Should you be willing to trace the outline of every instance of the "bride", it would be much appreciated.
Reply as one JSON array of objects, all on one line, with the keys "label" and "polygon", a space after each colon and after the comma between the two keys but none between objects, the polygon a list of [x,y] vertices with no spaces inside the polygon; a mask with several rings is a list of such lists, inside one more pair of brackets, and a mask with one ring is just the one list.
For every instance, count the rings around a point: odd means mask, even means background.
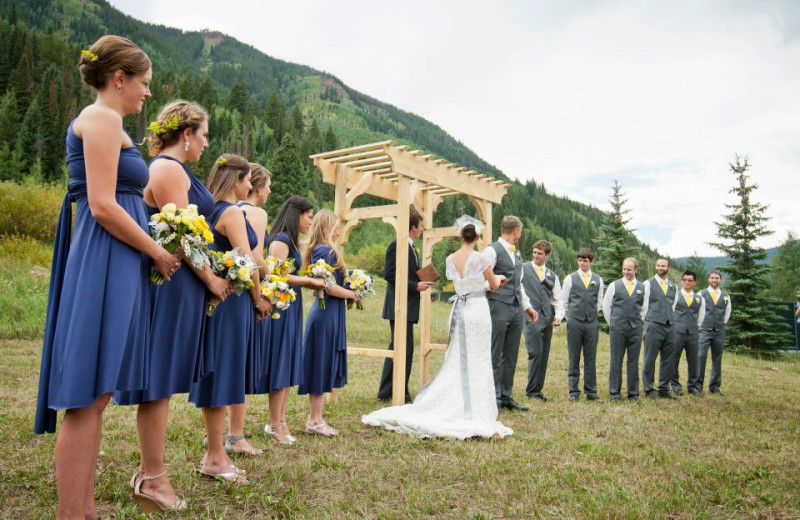
[{"label": "bride", "polygon": [[441,368],[427,385],[422,388],[412,404],[383,408],[362,417],[362,423],[423,438],[440,437],[463,439],[474,437],[498,438],[510,435],[514,432],[497,421],[497,409],[491,359],[491,321],[488,303],[483,293],[486,280],[492,290],[507,283],[504,276],[492,274],[492,261],[474,249],[483,224],[474,218],[464,215],[457,220],[455,226],[460,233],[462,247],[446,258],[446,277],[454,282],[456,293],[450,319],[450,340]]}]

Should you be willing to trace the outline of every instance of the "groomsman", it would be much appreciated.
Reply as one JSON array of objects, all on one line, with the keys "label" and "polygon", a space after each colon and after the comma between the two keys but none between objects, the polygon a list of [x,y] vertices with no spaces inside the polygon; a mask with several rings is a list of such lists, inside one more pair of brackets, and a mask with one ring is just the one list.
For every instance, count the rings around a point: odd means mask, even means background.
[{"label": "groomsman", "polygon": [[705,300],[693,291],[696,284],[696,274],[690,270],[683,272],[681,281],[682,287],[681,292],[674,310],[675,345],[673,355],[671,386],[674,395],[683,395],[683,390],[679,380],[679,369],[681,354],[685,349],[688,368],[687,381],[687,390],[690,394],[699,395],[701,390],[698,386],[698,330],[705,317]]},{"label": "groomsman", "polygon": [[580,360],[582,352],[584,359],[584,391],[588,401],[598,401],[596,374],[596,356],[599,331],[598,315],[602,305],[604,289],[602,277],[590,271],[594,256],[593,251],[587,248],[581,248],[577,255],[578,270],[565,277],[561,295],[562,305],[556,312],[556,321],[560,322],[567,316],[568,371],[569,401],[577,401],[581,393],[578,386],[580,378]]},{"label": "groomsman", "polygon": [[705,316],[699,331],[698,388],[702,393],[705,369],[709,347],[713,358],[709,384],[709,391],[713,394],[723,395],[720,388],[722,379],[721,374],[721,365],[725,336],[725,326],[729,319],[732,307],[729,294],[719,288],[721,281],[721,273],[714,268],[710,273],[708,279],[709,287],[701,291],[700,295],[705,301]]},{"label": "groomsman", "polygon": [[[675,342],[673,326],[674,320],[674,310],[679,294],[676,286],[669,278],[670,263],[668,259],[660,258],[656,262],[656,275],[645,283],[649,286],[648,310],[645,316],[644,339],[644,358],[642,372],[643,385],[646,396],[652,398],[659,397],[669,399],[678,399],[670,393],[670,381],[672,377],[672,356]],[[654,388],[655,369],[656,359],[660,355],[658,389]]]},{"label": "groomsman", "polygon": [[[413,241],[421,236],[423,231],[422,216],[412,210],[409,216],[408,261],[408,277],[406,290],[408,291],[406,322],[400,326],[406,326],[406,363],[405,386],[405,402],[410,404],[411,400],[408,385],[413,357],[414,345],[413,326],[419,319],[420,292],[429,289],[434,283],[420,281],[416,273],[421,267]],[[392,340],[389,345],[388,350],[394,350],[393,342],[395,325],[395,291],[396,249],[397,245],[395,240],[389,245],[385,256],[384,275],[387,285],[382,317],[389,321]],[[378,399],[386,401],[392,398],[393,359],[386,357],[381,377],[378,394]]]},{"label": "groomsman", "polygon": [[492,341],[491,345],[492,363],[498,409],[505,408],[510,410],[527,411],[529,407],[518,404],[514,401],[512,392],[514,375],[519,351],[525,313],[533,323],[539,318],[522,287],[523,272],[522,267],[523,261],[516,249],[522,230],[522,223],[517,216],[505,216],[501,223],[501,236],[484,250],[484,254],[495,262],[493,272],[504,275],[508,281],[506,285],[495,290],[486,292],[492,321]]},{"label": "groomsman", "polygon": [[523,288],[539,318],[536,322],[528,322],[523,329],[528,355],[528,382],[526,388],[526,397],[543,401],[549,400],[542,392],[548,364],[553,328],[561,323],[557,315],[563,315],[559,277],[551,270],[546,267],[545,263],[553,247],[547,240],[539,240],[533,245],[533,261],[523,264]]},{"label": "groomsman", "polygon": [[641,347],[643,322],[648,310],[648,303],[650,286],[639,281],[635,278],[639,265],[635,258],[627,258],[623,261],[622,272],[623,276],[608,286],[603,301],[603,313],[610,327],[610,351],[609,392],[611,401],[619,401],[621,397],[622,362],[627,353],[627,398],[632,401],[639,401],[639,386],[638,363]]}]

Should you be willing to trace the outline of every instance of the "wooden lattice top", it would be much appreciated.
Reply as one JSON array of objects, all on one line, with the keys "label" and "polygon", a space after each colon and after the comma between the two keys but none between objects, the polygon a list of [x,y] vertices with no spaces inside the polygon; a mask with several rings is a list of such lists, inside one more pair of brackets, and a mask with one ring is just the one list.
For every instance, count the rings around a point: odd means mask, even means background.
[{"label": "wooden lattice top", "polygon": [[461,194],[498,204],[505,194],[509,184],[449,162],[443,159],[437,159],[431,154],[424,155],[420,150],[410,151],[407,145],[396,146],[393,140],[369,144],[311,155],[314,164],[323,172],[323,182],[336,185],[337,171],[346,175],[346,188],[349,192],[348,197],[364,193],[392,200],[397,200],[397,179],[402,175],[412,180],[412,200],[429,191],[436,199]]}]

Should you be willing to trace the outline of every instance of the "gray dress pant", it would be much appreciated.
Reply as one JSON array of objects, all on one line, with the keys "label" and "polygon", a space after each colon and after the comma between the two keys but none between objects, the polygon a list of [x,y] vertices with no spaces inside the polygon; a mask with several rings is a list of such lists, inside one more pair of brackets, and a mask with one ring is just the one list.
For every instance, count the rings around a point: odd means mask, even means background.
[{"label": "gray dress pant", "polygon": [[673,366],[672,371],[671,386],[674,393],[682,393],[682,387],[680,383],[679,369],[680,361],[683,351],[686,350],[687,369],[687,392],[698,392],[702,390],[698,385],[698,333],[675,331],[675,342],[673,356]]},{"label": "gray dress pant", "polygon": [[526,396],[531,397],[538,395],[542,395],[542,391],[546,375],[553,330],[552,320],[548,324],[540,323],[541,319],[531,323],[528,319],[524,326],[524,334],[528,356],[528,380],[526,388]]},{"label": "gray dress pant", "polygon": [[701,328],[699,332],[698,376],[698,381],[697,386],[702,392],[706,364],[709,348],[711,349],[712,363],[709,384],[709,390],[712,392],[719,391],[722,379],[721,374],[721,363],[724,345],[725,331],[714,331]]},{"label": "gray dress pant", "polygon": [[599,325],[597,320],[584,321],[573,318],[567,319],[568,373],[568,386],[570,396],[578,397],[581,393],[578,386],[580,378],[580,358],[582,352],[584,359],[584,384],[583,388],[586,395],[592,397],[597,396],[596,365],[596,356],[599,333]]},{"label": "gray dress pant", "polygon": [[509,304],[493,299],[489,299],[489,305],[492,322],[491,356],[496,395],[498,405],[512,400],[514,375],[518,357],[523,326],[524,312],[519,304]]},{"label": "gray dress pant", "polygon": [[656,356],[660,356],[659,369],[658,392],[662,394],[669,394],[669,384],[672,377],[674,341],[674,332],[671,326],[654,322],[646,322],[644,333],[644,358],[642,372],[643,389],[647,395],[655,391],[654,384]]},{"label": "gray dress pant", "polygon": [[623,358],[627,355],[626,371],[627,375],[627,397],[639,397],[639,378],[638,367],[641,348],[642,326],[632,327],[625,325],[615,325],[610,328],[610,357],[609,380],[609,394],[611,399],[620,399]]}]

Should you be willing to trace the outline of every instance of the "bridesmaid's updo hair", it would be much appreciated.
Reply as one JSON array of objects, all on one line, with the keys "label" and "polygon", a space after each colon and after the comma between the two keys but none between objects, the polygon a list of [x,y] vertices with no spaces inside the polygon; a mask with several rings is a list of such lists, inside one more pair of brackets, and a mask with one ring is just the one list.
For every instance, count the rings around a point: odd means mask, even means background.
[{"label": "bridesmaid's updo hair", "polygon": [[224,154],[215,161],[208,178],[207,187],[210,192],[216,201],[220,200],[232,191],[237,183],[247,176],[250,171],[250,166],[248,161],[244,158],[238,155],[232,154]]},{"label": "bridesmaid's updo hair", "polygon": [[199,105],[188,101],[179,99],[164,106],[151,126],[158,126],[158,130],[151,130],[148,140],[149,154],[156,157],[164,148],[177,144],[185,128],[190,128],[196,134],[202,123],[208,119],[206,111]]},{"label": "bridesmaid's updo hair", "polygon": [[96,90],[102,90],[107,85],[109,77],[119,70],[123,71],[128,77],[146,73],[151,67],[151,62],[148,56],[137,45],[125,38],[112,35],[105,35],[100,38],[87,50],[81,52],[78,68],[81,74],[84,83]]},{"label": "bridesmaid's updo hair", "polygon": [[475,226],[472,224],[468,224],[462,228],[461,233],[461,237],[464,242],[469,243],[473,243],[477,238],[477,234]]},{"label": "bridesmaid's updo hair", "polygon": [[248,197],[253,194],[254,191],[267,185],[267,180],[271,179],[272,175],[266,168],[259,164],[250,162],[251,179],[250,180],[252,188],[248,193]]}]

